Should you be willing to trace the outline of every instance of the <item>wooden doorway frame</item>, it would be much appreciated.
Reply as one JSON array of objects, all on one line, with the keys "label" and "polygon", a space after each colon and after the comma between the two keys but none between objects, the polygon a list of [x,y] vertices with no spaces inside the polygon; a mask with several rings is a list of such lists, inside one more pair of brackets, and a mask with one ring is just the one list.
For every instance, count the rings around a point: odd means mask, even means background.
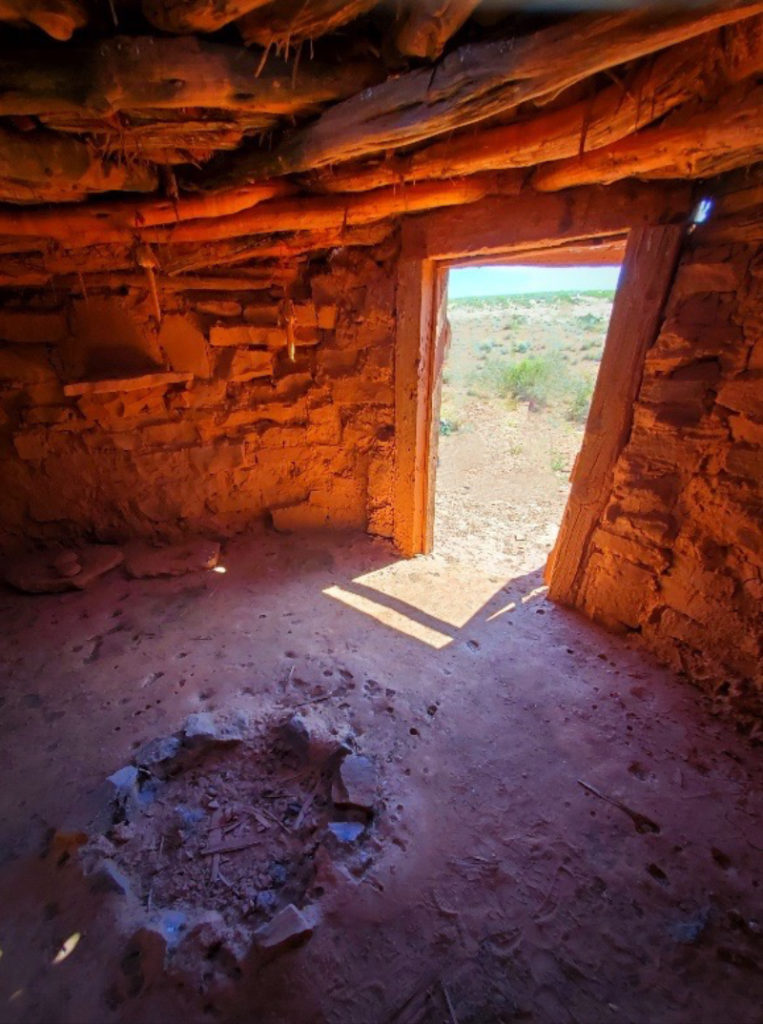
[{"label": "wooden doorway frame", "polygon": [[[646,350],[654,340],[658,318],[674,274],[680,240],[692,201],[688,186],[653,187],[626,182],[618,186],[577,189],[560,193],[491,198],[454,210],[443,210],[404,219],[397,279],[397,324],[395,344],[395,416],[396,438],[394,541],[404,556],[429,553],[433,545],[434,477],[437,444],[435,416],[438,412],[443,350],[441,326],[449,267],[467,263],[548,261],[552,249],[573,261],[575,253],[627,240],[625,265],[616,301],[624,313],[612,316],[603,359],[592,401],[592,410],[608,410],[598,430],[592,429],[590,415],[580,459],[594,465],[602,429],[610,442],[600,466],[611,468],[629,433],[634,401]],[[647,287],[652,317],[639,317],[643,330],[621,331],[632,315],[634,298]],[[574,531],[578,545],[564,561],[577,569],[588,545],[585,523],[580,522]],[[582,509],[586,502],[585,487],[576,494]],[[606,471],[597,483],[597,493],[603,489]],[[586,509],[586,522],[597,511],[592,507]]]}]

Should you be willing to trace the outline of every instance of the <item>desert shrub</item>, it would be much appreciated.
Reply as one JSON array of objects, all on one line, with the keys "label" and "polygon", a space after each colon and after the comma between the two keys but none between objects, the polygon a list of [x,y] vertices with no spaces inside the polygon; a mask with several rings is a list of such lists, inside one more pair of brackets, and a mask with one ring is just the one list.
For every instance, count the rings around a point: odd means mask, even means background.
[{"label": "desert shrub", "polygon": [[593,390],[593,383],[589,378],[576,376],[569,379],[566,383],[565,413],[568,420],[577,423],[584,423],[587,417]]},{"label": "desert shrub", "polygon": [[548,356],[527,356],[516,362],[507,362],[492,360],[486,364],[479,376],[480,382],[489,390],[501,397],[514,399],[518,401],[531,401],[543,407],[548,403],[554,371],[555,360]]},{"label": "desert shrub", "polygon": [[596,314],[590,313],[575,316],[575,322],[578,327],[583,330],[598,330],[603,332],[606,326],[606,318]]},{"label": "desert shrub", "polygon": [[517,402],[528,402],[539,409],[551,406],[559,409],[569,421],[580,423],[585,422],[594,385],[589,378],[578,374],[567,363],[567,354],[557,349],[543,355],[529,355],[517,360],[490,359],[473,375],[472,382],[483,392]]},{"label": "desert shrub", "polygon": [[439,432],[441,436],[448,436],[459,431],[461,428],[461,421],[456,418],[440,418]]}]

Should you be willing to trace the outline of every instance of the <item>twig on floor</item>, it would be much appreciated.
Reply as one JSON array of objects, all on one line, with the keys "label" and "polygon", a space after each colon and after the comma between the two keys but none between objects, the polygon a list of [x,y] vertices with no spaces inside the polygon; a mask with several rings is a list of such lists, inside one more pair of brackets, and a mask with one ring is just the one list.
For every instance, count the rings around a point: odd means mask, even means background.
[{"label": "twig on floor", "polygon": [[635,811],[623,803],[613,798],[608,796],[589,784],[578,778],[578,784],[589,792],[620,810],[631,818],[637,832],[642,833],[649,832],[659,834],[661,830],[659,825],[651,819],[646,816]]},{"label": "twig on floor", "polygon": [[441,977],[440,984],[445,1000],[451,1021],[451,1024],[458,1024],[458,1020],[447,988]]},{"label": "twig on floor", "polygon": [[296,703],[293,707],[301,707],[326,701],[339,694],[339,691],[333,691],[328,694],[316,697]]}]

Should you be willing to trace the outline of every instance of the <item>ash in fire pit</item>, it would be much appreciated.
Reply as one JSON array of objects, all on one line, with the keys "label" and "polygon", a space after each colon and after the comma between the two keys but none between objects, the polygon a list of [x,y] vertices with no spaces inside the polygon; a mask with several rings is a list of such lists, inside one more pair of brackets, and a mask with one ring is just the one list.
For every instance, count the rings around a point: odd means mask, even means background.
[{"label": "ash in fire pit", "polygon": [[379,810],[378,783],[373,763],[355,750],[354,738],[316,717],[297,715],[258,732],[244,719],[192,714],[179,733],[152,741],[137,752],[133,763],[112,774],[106,784],[106,808],[100,817],[101,834],[87,840],[79,855],[91,885],[123,896],[133,936],[122,969],[126,976],[111,995],[116,1003],[136,991],[125,964],[140,963],[138,991],[145,978],[147,960],[165,969],[200,975],[209,988],[215,974],[235,978],[246,960],[268,959],[287,947],[307,940],[318,922],[321,887],[314,882],[319,847],[358,878],[368,865],[363,849]]}]

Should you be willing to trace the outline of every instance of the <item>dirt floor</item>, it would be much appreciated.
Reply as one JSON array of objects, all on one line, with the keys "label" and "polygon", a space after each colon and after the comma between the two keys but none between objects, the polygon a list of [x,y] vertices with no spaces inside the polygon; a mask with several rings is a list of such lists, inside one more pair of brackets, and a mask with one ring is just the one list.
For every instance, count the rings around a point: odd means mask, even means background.
[{"label": "dirt floor", "polygon": [[[264,534],[225,545],[221,572],[203,571],[172,579],[129,580],[116,568],[87,591],[37,597],[0,593],[6,640],[2,648],[0,846],[0,1020],[33,1022],[257,1021],[266,1024],[495,1024],[514,1022],[758,1023],[763,999],[760,870],[763,835],[762,775],[758,753],[693,689],[620,640],[546,602],[537,565],[520,575],[440,555],[400,562],[387,543],[361,536]],[[134,761],[145,766],[135,787],[103,819],[104,779]],[[277,949],[268,924],[290,901],[300,909],[298,948]],[[370,781],[338,778],[351,757],[373,769]]]}]

